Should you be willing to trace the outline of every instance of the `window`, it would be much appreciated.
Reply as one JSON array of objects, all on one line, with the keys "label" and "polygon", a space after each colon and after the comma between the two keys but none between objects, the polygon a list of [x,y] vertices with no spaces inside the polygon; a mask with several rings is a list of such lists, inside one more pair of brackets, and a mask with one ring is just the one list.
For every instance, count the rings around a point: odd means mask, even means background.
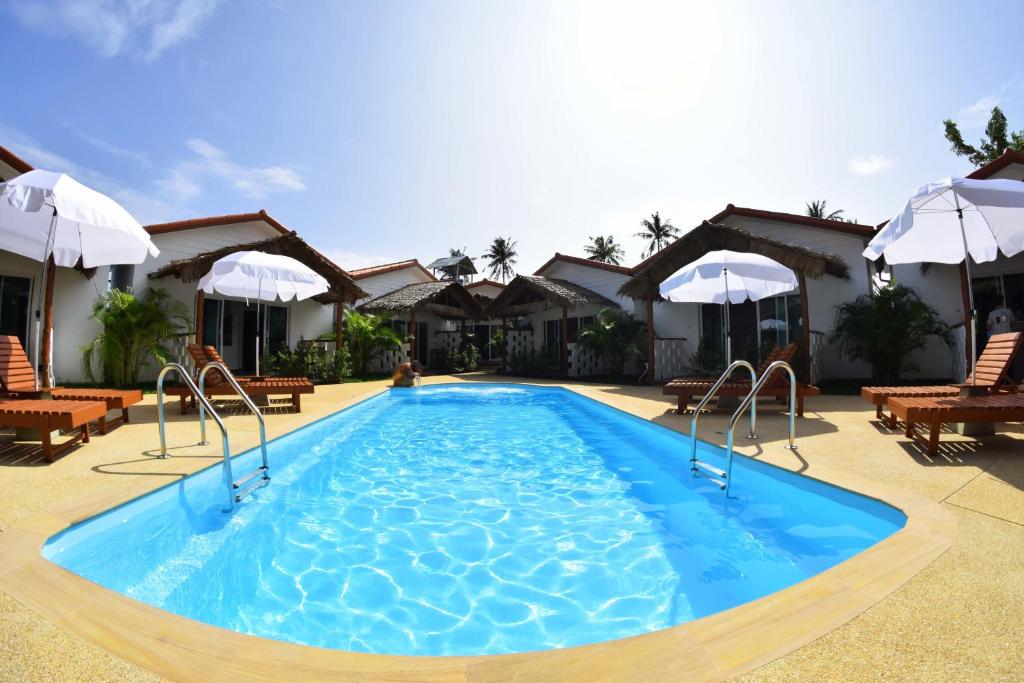
[{"label": "window", "polygon": [[544,349],[557,349],[561,348],[561,319],[549,320],[544,322]]},{"label": "window", "polygon": [[267,317],[266,328],[266,338],[267,344],[266,349],[271,352],[275,352],[287,347],[287,331],[288,309],[285,307],[268,305],[266,308]]},{"label": "window", "polygon": [[27,331],[29,316],[31,282],[28,278],[5,276],[0,276],[0,334],[17,336],[25,348],[27,348]]},{"label": "window", "polygon": [[203,306],[203,320],[202,343],[205,345],[217,346],[220,351],[220,343],[218,337],[218,333],[220,326],[220,314],[222,302],[216,299],[204,299]]}]

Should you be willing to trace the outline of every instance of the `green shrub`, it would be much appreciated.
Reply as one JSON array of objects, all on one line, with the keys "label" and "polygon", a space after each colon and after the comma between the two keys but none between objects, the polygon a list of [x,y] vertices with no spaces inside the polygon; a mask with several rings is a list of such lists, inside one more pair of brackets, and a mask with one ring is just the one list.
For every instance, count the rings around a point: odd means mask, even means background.
[{"label": "green shrub", "polygon": [[559,350],[555,348],[546,348],[538,350],[530,349],[523,351],[515,351],[510,354],[507,360],[511,374],[530,377],[557,377],[561,375],[561,360]]},{"label": "green shrub", "polygon": [[298,344],[294,351],[285,347],[274,353],[266,353],[261,361],[261,372],[266,375],[284,377],[307,377],[316,384],[344,382],[344,378],[351,375],[351,364],[347,347],[334,351],[329,351],[323,346],[306,342]]}]

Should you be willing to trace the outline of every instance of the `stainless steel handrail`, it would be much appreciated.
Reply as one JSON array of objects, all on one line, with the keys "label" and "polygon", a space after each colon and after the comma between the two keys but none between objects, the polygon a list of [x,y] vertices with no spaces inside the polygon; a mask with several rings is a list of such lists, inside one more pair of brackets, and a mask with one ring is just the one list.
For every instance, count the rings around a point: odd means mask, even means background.
[{"label": "stainless steel handrail", "polygon": [[796,450],[795,441],[796,383],[795,373],[789,364],[782,360],[772,362],[753,386],[751,390],[741,402],[739,406],[730,419],[727,434],[727,459],[725,479],[726,483],[725,490],[727,495],[732,480],[731,472],[733,457],[734,428],[745,409],[753,404],[752,413],[756,410],[756,395],[764,385],[772,376],[776,370],[783,369],[788,373],[790,385],[789,420],[789,443],[786,448],[792,450]]},{"label": "stainless steel handrail", "polygon": [[[691,472],[694,467],[692,463],[696,460],[697,438],[697,423],[701,411],[714,396],[720,388],[738,367],[746,367],[750,373],[752,386],[757,380],[755,368],[748,362],[744,360],[738,360],[731,363],[708,392],[704,396],[693,410],[690,427],[691,443]],[[756,403],[755,408],[751,413],[750,438],[756,438],[755,432],[756,418]]]},{"label": "stainless steel handrail", "polygon": [[[165,376],[172,371],[176,371],[183,382],[190,390],[195,397],[198,405],[208,410],[218,426],[222,436],[222,444],[225,469],[225,476],[229,492],[229,505],[232,510],[235,502],[232,487],[233,481],[228,434],[223,421],[189,375],[188,371],[180,364],[172,362],[165,365],[158,376],[157,385],[158,416],[161,454],[157,457],[164,458],[169,457],[166,446],[163,384]],[[204,427],[201,441],[199,445],[206,445]]]},{"label": "stainless steel handrail", "polygon": [[[217,369],[226,380],[238,394],[242,400],[258,419],[262,460],[264,469],[269,467],[268,460],[264,417],[249,395],[244,391],[231,372],[221,362],[212,361],[203,366],[198,376],[198,389],[201,395],[204,391],[206,374],[212,369]],[[199,412],[200,416],[201,438],[205,443],[205,417],[203,405],[200,404]]]}]

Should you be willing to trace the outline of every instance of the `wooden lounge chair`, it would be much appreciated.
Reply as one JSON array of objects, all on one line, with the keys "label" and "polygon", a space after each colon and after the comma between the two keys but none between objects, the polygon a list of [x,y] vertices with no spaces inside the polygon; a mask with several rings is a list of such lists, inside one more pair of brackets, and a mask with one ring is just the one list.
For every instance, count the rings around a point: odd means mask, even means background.
[{"label": "wooden lounge chair", "polygon": [[[301,394],[314,394],[314,386],[308,378],[282,377],[239,377],[234,378],[248,395],[256,397],[268,397],[274,395],[290,395],[292,412],[301,412]],[[203,391],[209,399],[218,396],[237,396],[237,393],[218,369],[212,369],[205,377]],[[165,389],[165,393],[178,396],[180,400],[181,413],[186,414],[194,403],[191,391],[186,386],[172,386]],[[198,371],[214,359],[208,356],[202,346],[197,344],[191,344],[187,347]]]},{"label": "wooden lounge chair", "polygon": [[106,403],[108,411],[117,410],[121,412],[120,417],[104,422],[100,429],[100,434],[105,434],[110,427],[129,422],[129,407],[141,401],[143,397],[142,391],[137,389],[126,390],[99,388],[65,388],[61,387],[45,390],[36,389],[35,376],[32,366],[18,337],[9,335],[0,335],[0,387],[6,395],[12,398],[29,399],[41,398],[45,394],[58,401],[79,401],[92,402],[101,401]]},{"label": "wooden lounge chair", "polygon": [[[666,383],[663,388],[663,395],[678,396],[677,413],[682,414],[688,410],[688,405],[694,397],[705,395],[718,379],[703,378],[678,378]],[[783,372],[776,372],[774,377],[770,379],[758,393],[758,397],[767,396],[784,399],[789,397],[789,381]],[[757,368],[759,378],[771,363],[777,361],[791,362],[799,348],[794,342],[785,346],[774,348]],[[738,377],[725,382],[719,389],[717,396],[744,397],[749,393],[751,388],[750,378]],[[821,393],[819,388],[797,382],[797,415],[804,416],[804,400],[806,396],[817,396]]]},{"label": "wooden lounge chair", "polygon": [[927,424],[929,428],[927,454],[933,457],[937,452],[940,431],[942,423],[967,422],[1024,422],[1024,396],[1019,393],[1011,394],[1006,393],[983,396],[951,397],[917,397],[895,396],[889,402],[889,407],[895,416],[902,420],[906,424],[905,435],[909,438],[914,438],[915,434],[914,428],[916,424]]},{"label": "wooden lounge chair", "polygon": [[[979,356],[976,369],[964,384],[956,385],[907,386],[901,387],[896,386],[862,387],[861,396],[876,407],[876,418],[884,419],[883,411],[888,400],[893,397],[958,397],[964,387],[976,387],[991,394],[1016,391],[1017,387],[1008,376],[1009,371],[1021,346],[1024,335],[1020,332],[1010,332],[992,336]],[[894,425],[893,418],[888,419],[890,426]]]},{"label": "wooden lounge chair", "polygon": [[[48,462],[54,462],[56,455],[69,448],[80,440],[84,443],[89,443],[89,422],[96,420],[101,433],[105,433],[105,419],[108,405],[102,401],[26,399],[24,400],[0,400],[0,426],[27,429],[37,429],[40,434],[43,454]],[[58,429],[63,430],[73,429],[79,431],[72,439],[56,446],[52,445],[51,432]]]}]

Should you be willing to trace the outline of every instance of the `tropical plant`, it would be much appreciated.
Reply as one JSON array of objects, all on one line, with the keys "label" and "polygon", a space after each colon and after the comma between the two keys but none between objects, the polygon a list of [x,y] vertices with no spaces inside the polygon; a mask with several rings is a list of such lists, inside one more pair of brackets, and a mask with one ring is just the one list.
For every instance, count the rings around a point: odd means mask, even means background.
[{"label": "tropical plant", "polygon": [[[261,371],[270,376],[294,377],[299,376],[308,378],[316,384],[343,382],[346,376],[351,375],[350,359],[348,349],[344,348],[329,352],[325,347],[318,344],[300,342],[294,350],[284,347],[273,353],[267,352],[261,360]],[[332,333],[324,336],[324,340],[333,339]]]},{"label": "tropical plant", "polygon": [[508,363],[511,373],[517,375],[535,377],[555,377],[561,374],[561,355],[559,349],[551,346],[539,349],[527,349],[514,351],[508,355]]},{"label": "tropical plant", "polygon": [[614,265],[620,265],[621,261],[625,258],[625,253],[621,246],[615,242],[614,237],[610,235],[606,237],[601,235],[594,237],[589,237],[590,243],[585,245],[584,249],[588,259]]},{"label": "tropical plant", "polygon": [[467,252],[467,247],[464,247],[458,248],[449,248],[449,257],[459,257],[466,256]]},{"label": "tropical plant", "polygon": [[389,317],[348,310],[345,315],[346,327],[344,337],[355,373],[366,375],[371,362],[381,353],[387,350],[400,348],[403,340],[399,334],[388,325]]},{"label": "tropical plant", "polygon": [[898,384],[902,372],[915,369],[909,358],[913,352],[924,348],[929,337],[936,336],[949,346],[953,344],[950,328],[939,316],[935,309],[921,300],[913,289],[897,284],[891,284],[870,295],[860,295],[853,301],[837,306],[835,329],[829,341],[837,344],[842,355],[852,360],[864,360],[872,366],[872,382],[884,385]]},{"label": "tropical plant", "polygon": [[639,355],[647,324],[637,320],[623,310],[611,308],[604,308],[599,313],[594,324],[585,327],[579,332],[578,345],[596,354],[605,364],[610,374],[617,377],[622,375],[625,364],[633,355]]},{"label": "tropical plant", "polygon": [[844,210],[840,209],[828,211],[827,206],[827,200],[814,200],[805,204],[806,208],[806,215],[810,217],[843,222],[845,219],[843,216]]},{"label": "tropical plant", "polygon": [[190,315],[189,308],[182,302],[172,299],[165,289],[148,288],[140,297],[114,288],[97,298],[92,309],[92,318],[102,323],[103,331],[82,349],[82,367],[88,379],[95,383],[94,362],[99,361],[103,382],[118,387],[136,386],[141,368],[154,361],[161,365],[173,359],[173,351],[166,345],[180,335],[189,331]]},{"label": "tropical plant", "polygon": [[654,212],[650,220],[646,219],[641,221],[642,231],[635,234],[635,236],[647,241],[648,245],[643,255],[649,256],[661,250],[664,246],[678,238],[679,233],[678,229],[670,223],[669,219],[662,220],[658,212]]},{"label": "tropical plant", "polygon": [[715,377],[721,374],[725,367],[725,355],[720,343],[715,337],[701,337],[697,345],[696,351],[690,355],[687,365],[687,373],[692,376],[699,377]]},{"label": "tropical plant", "polygon": [[497,237],[492,242],[487,252],[481,257],[488,260],[488,268],[492,277],[500,278],[503,283],[514,274],[513,266],[517,261],[517,243],[510,238]]},{"label": "tropical plant", "polygon": [[950,142],[952,151],[958,156],[964,156],[977,166],[981,166],[998,158],[1008,147],[1020,152],[1024,152],[1024,130],[1016,132],[1010,132],[1008,137],[1008,123],[1005,115],[997,105],[992,110],[991,115],[985,130],[985,137],[981,139],[977,147],[965,142],[957,124],[949,118],[943,122],[945,137]]},{"label": "tropical plant", "polygon": [[508,337],[506,329],[499,327],[494,333],[487,344],[496,351],[501,363],[503,370],[506,364],[508,345]]}]

